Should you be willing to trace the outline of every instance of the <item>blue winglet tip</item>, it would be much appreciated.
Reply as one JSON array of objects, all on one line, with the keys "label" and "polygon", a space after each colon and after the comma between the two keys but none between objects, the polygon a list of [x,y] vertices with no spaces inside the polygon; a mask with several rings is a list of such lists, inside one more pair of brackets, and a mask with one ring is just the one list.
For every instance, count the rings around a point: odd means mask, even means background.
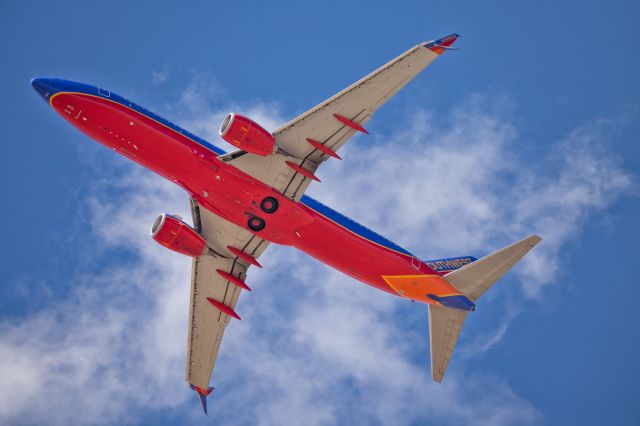
[{"label": "blue winglet tip", "polygon": [[453,48],[452,45],[457,39],[461,37],[458,33],[453,33],[446,36],[426,43],[423,45],[427,48],[434,51],[439,54],[446,50],[458,50],[457,48]]},{"label": "blue winglet tip", "polygon": [[207,398],[206,400],[207,396],[215,389],[212,387],[208,387],[206,390],[202,388],[195,386],[192,384],[190,384],[191,389],[195,391],[198,395],[204,412],[208,417]]},{"label": "blue winglet tip", "polygon": [[200,401],[204,412],[208,417],[207,403],[205,395],[199,394]]}]

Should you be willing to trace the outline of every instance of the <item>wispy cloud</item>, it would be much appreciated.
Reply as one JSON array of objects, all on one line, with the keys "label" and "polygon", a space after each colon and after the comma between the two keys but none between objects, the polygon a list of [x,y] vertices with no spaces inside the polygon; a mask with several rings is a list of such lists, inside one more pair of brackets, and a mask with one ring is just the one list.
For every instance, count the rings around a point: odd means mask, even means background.
[{"label": "wispy cloud", "polygon": [[[426,309],[362,286],[288,247],[270,247],[263,257],[264,270],[249,272],[254,292],[243,295],[238,306],[244,320],[229,325],[214,376],[213,412],[223,424],[280,424],[303,420],[305,424],[365,423],[392,424],[431,421],[441,424],[527,424],[542,419],[535,405],[514,392],[507,382],[457,357],[443,385],[432,383],[428,369]],[[190,261],[163,249],[147,236],[155,215],[166,210],[189,218],[185,193],[149,173],[128,166],[122,178],[100,183],[86,205],[95,252],[78,255],[104,266],[70,278],[76,287],[72,295],[17,323],[0,323],[0,422],[9,424],[136,423],[143,420],[135,415],[142,410],[179,411],[186,424],[201,415],[194,397],[186,389],[183,377]],[[605,210],[631,186],[631,179],[606,147],[606,123],[594,122],[572,133],[538,161],[519,156],[517,131],[508,121],[471,103],[437,123],[430,113],[418,110],[397,136],[352,143],[345,152],[345,161],[329,163],[321,172],[324,183],[313,187],[311,192],[425,256],[485,252],[534,231],[546,238],[519,272],[526,295],[535,296],[551,281],[562,247],[579,233],[588,217]],[[224,112],[198,101],[196,91],[182,102],[202,107],[197,117],[182,124],[206,135],[215,133]],[[270,106],[242,109],[272,129],[282,120]],[[469,356],[489,349],[508,330],[506,324],[482,342],[466,345]]]},{"label": "wispy cloud", "polygon": [[[185,322],[184,309],[188,299],[188,279],[190,268],[188,260],[166,254],[164,250],[149,244],[148,233],[149,221],[166,206],[175,206],[177,212],[186,213],[183,194],[146,172],[132,171],[124,180],[97,184],[95,190],[99,193],[106,189],[123,191],[117,204],[106,203],[101,199],[90,199],[85,207],[93,224],[91,239],[96,248],[91,262],[104,262],[96,274],[86,272],[70,278],[75,289],[69,298],[55,303],[35,315],[21,319],[19,323],[3,321],[0,326],[0,424],[32,424],[36,422],[51,424],[119,423],[127,417],[127,408],[151,406],[171,407],[185,400],[185,396],[180,387],[183,365],[177,354],[183,351]],[[105,249],[132,253],[132,257],[120,255],[114,267],[104,264]],[[87,258],[86,254],[78,253],[78,258]],[[169,390],[158,393],[157,389]]]},{"label": "wispy cloud", "polygon": [[181,94],[179,101],[172,110],[177,116],[177,123],[205,139],[216,141],[217,145],[228,151],[237,149],[219,138],[218,131],[225,116],[230,112],[235,112],[249,117],[269,131],[273,131],[288,120],[282,114],[282,107],[276,102],[237,102],[221,104],[218,99],[222,96],[222,92],[215,80],[208,76],[195,72],[189,84]]},{"label": "wispy cloud", "polygon": [[520,310],[517,305],[507,305],[507,309],[500,319],[498,326],[488,330],[480,334],[468,338],[458,349],[460,356],[467,358],[487,352],[494,346],[500,342],[507,332],[512,319],[516,317]]},{"label": "wispy cloud", "polygon": [[155,85],[160,85],[165,83],[169,79],[170,73],[169,67],[165,64],[163,67],[157,70],[153,70],[151,74],[152,78],[152,84]]},{"label": "wispy cloud", "polygon": [[[525,258],[524,265],[519,271],[524,292],[528,297],[535,297],[558,276],[562,247],[579,233],[587,219],[603,212],[632,187],[632,178],[609,148],[611,130],[617,125],[614,121],[598,120],[581,127],[553,144],[540,144],[553,147],[549,151],[529,146],[525,156],[514,125],[500,116],[486,112],[483,102],[473,99],[445,118],[416,110],[411,121],[401,124],[404,131],[370,140],[361,140],[347,148],[344,164],[332,163],[319,171],[324,185],[311,187],[311,193],[345,209],[354,217],[400,241],[417,255],[424,257],[472,254],[483,255],[533,233],[543,236],[543,242]],[[353,202],[353,194],[367,194],[360,202]],[[356,144],[367,145],[367,149],[359,148]]]}]

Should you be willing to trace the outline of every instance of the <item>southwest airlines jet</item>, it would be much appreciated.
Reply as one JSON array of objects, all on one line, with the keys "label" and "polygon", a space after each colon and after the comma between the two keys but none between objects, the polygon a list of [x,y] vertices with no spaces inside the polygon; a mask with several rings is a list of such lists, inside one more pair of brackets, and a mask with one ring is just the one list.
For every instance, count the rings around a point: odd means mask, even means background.
[{"label": "southwest airlines jet", "polygon": [[176,215],[160,214],[151,228],[151,237],[166,248],[193,258],[186,358],[186,381],[198,395],[206,414],[206,398],[213,390],[209,384],[225,329],[231,319],[241,319],[235,308],[241,291],[252,291],[246,281],[249,266],[261,267],[258,258],[271,243],[292,246],[361,282],[393,295],[428,305],[432,378],[441,383],[466,316],[476,308],[475,302],[508,270],[541,240],[533,235],[480,259],[469,256],[424,261],[385,238],[304,194],[311,181],[318,181],[315,171],[326,160],[341,160],[338,151],[356,132],[368,133],[363,126],[381,106],[453,44],[459,35],[452,35],[417,45],[337,94],[270,133],[248,117],[232,113],[227,115],[220,126],[220,137],[239,149],[228,153],[145,109],[105,89],[60,79],[34,78],[32,86],[48,104],[67,121],[96,141],[179,185],[189,195],[193,221],[192,227]]}]

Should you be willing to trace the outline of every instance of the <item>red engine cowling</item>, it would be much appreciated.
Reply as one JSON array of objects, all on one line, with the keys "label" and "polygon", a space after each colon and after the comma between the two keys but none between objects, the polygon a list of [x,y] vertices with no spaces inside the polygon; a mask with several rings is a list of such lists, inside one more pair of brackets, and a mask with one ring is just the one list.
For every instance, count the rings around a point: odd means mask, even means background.
[{"label": "red engine cowling", "polygon": [[195,230],[185,223],[175,217],[165,214],[161,214],[154,223],[151,230],[151,235],[154,240],[169,249],[182,254],[192,257],[198,257],[202,255],[206,246],[206,242]]},{"label": "red engine cowling", "polygon": [[271,155],[276,149],[275,139],[269,132],[247,117],[235,113],[231,113],[226,116],[221,125],[219,133],[224,140],[244,151],[263,156]]}]

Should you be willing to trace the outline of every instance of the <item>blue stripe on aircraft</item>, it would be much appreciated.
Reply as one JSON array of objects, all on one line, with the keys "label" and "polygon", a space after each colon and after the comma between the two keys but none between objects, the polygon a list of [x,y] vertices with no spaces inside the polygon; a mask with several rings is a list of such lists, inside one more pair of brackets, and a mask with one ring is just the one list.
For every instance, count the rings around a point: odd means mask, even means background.
[{"label": "blue stripe on aircraft", "polygon": [[306,195],[301,198],[300,202],[338,224],[358,235],[377,244],[384,246],[393,250],[407,255],[412,256],[408,251],[355,221]]},{"label": "blue stripe on aircraft", "polygon": [[437,296],[432,294],[426,295],[431,299],[438,302],[443,306],[448,308],[460,310],[465,311],[475,311],[476,307],[474,303],[464,295]]}]

